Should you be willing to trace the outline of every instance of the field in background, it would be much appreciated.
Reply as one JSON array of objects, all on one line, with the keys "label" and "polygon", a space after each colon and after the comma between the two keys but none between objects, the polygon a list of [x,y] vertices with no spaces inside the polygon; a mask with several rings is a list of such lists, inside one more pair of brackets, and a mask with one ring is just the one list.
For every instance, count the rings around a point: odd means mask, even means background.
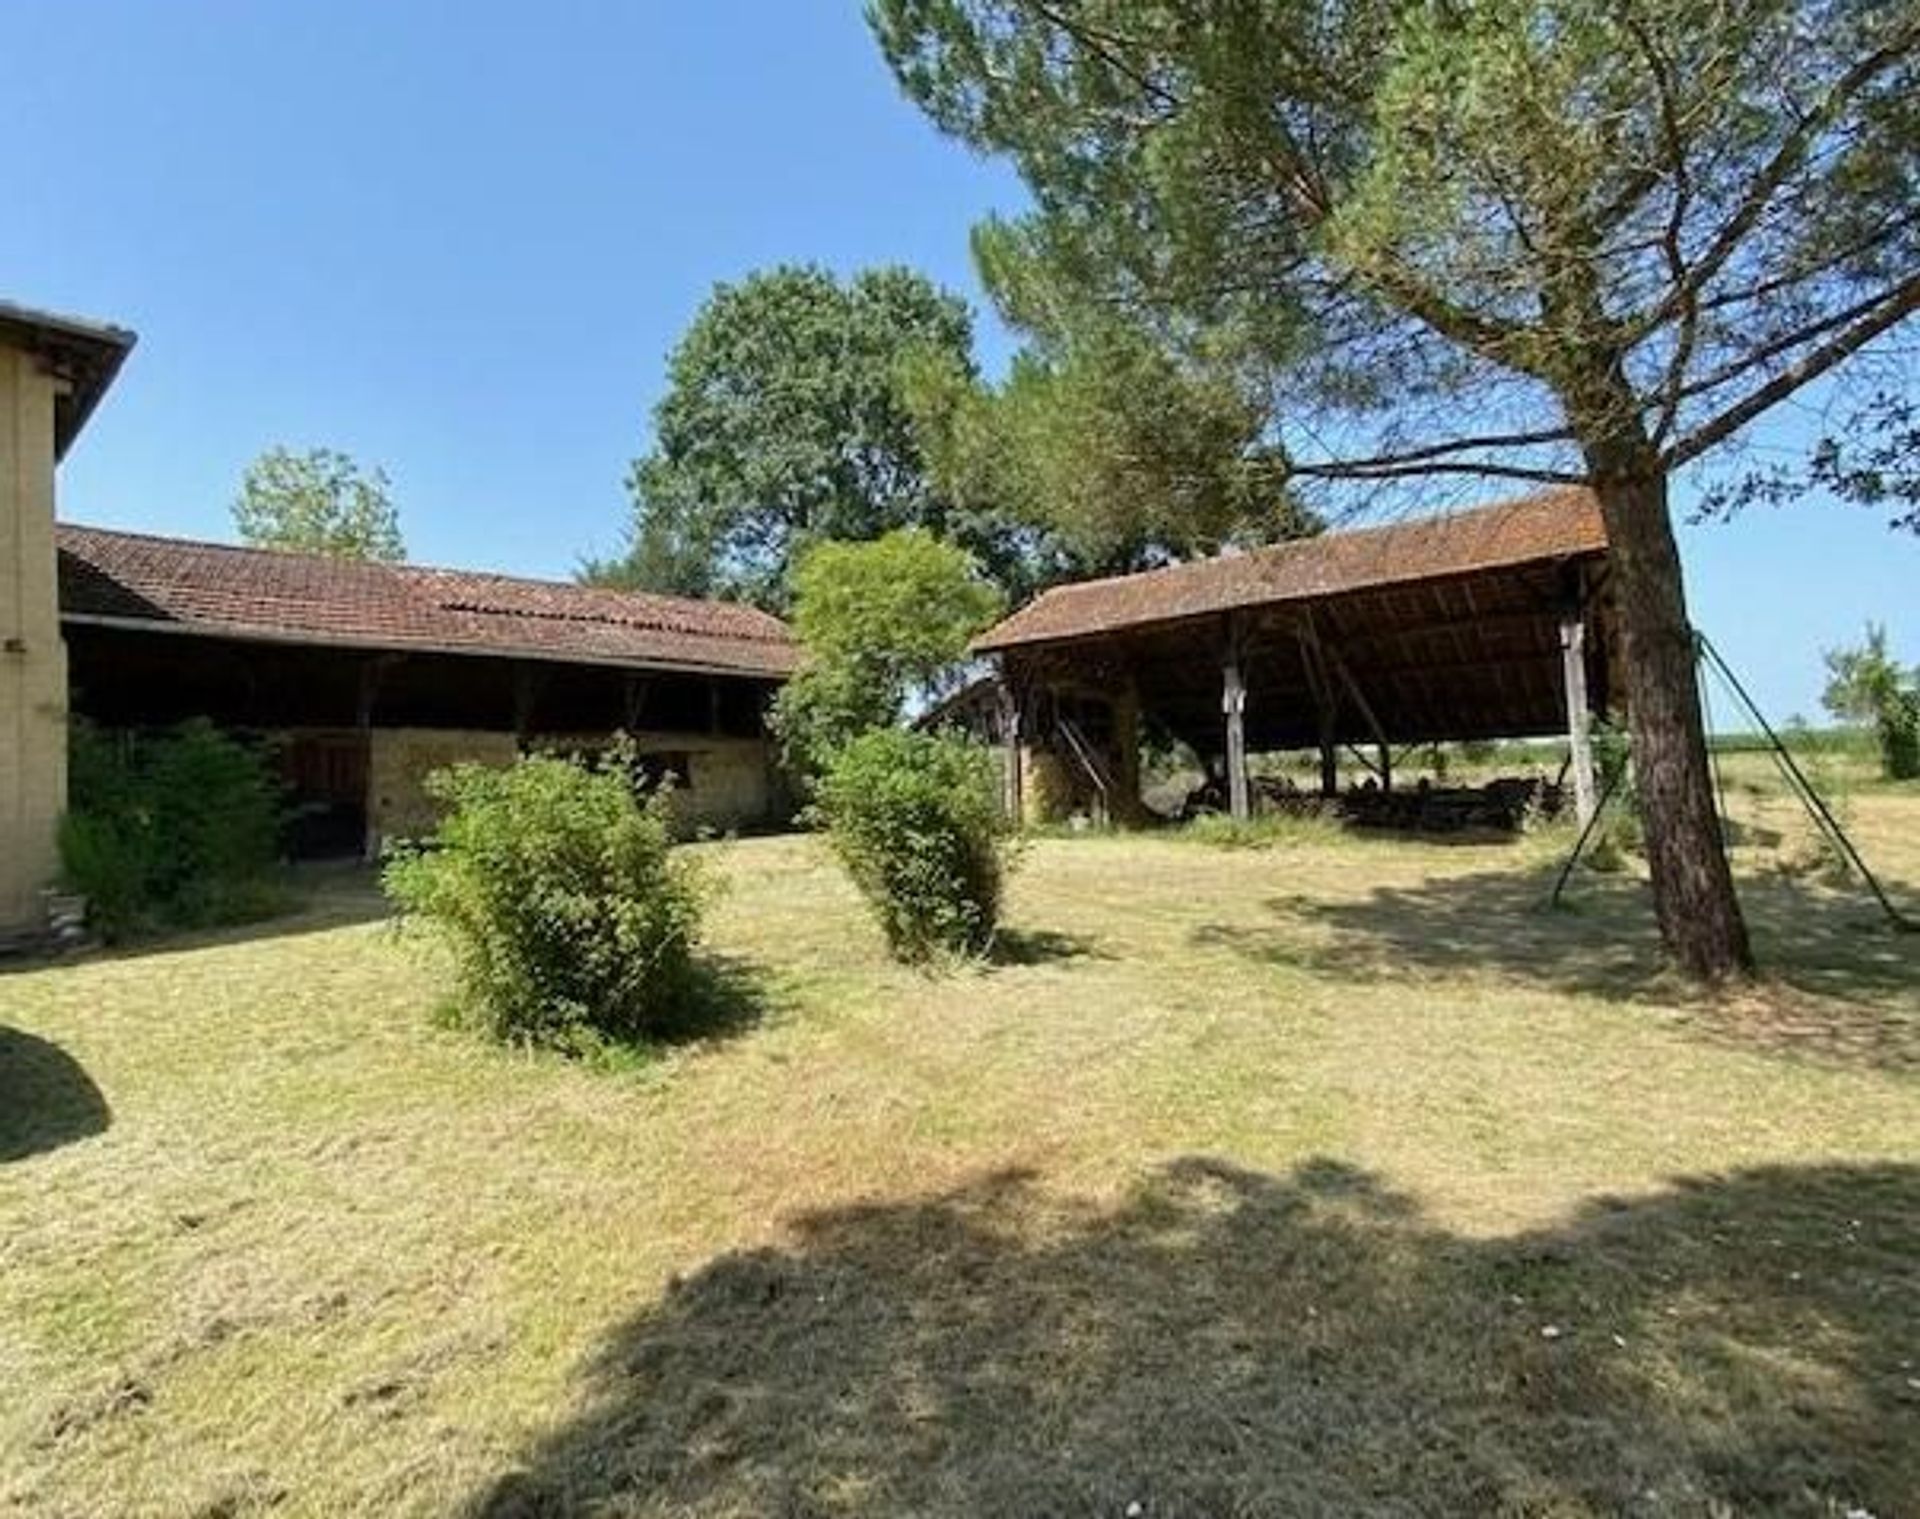
[{"label": "field in background", "polygon": [[[894,968],[825,851],[804,837],[701,846],[731,885],[711,935],[739,999],[730,1027],[637,1071],[603,1073],[488,1049],[433,1025],[440,978],[392,941],[364,878],[328,880],[303,916],[258,930],[0,976],[0,1513],[538,1514],[609,1502],[632,1514],[1351,1513],[1911,1513],[1920,1475],[1920,940],[1883,933],[1867,900],[1794,857],[1786,800],[1744,756],[1729,767],[1743,884],[1770,980],[1735,1000],[1696,1000],[1659,974],[1639,880],[1581,872],[1566,912],[1539,910],[1565,830],[1506,844],[1357,839],[1307,827],[1233,850],[1168,836],[1046,839],[1029,846],[997,963],[933,978]],[[1843,802],[1861,846],[1898,894],[1920,907],[1920,793],[1854,779]]]},{"label": "field in background", "polygon": [[[1395,750],[1395,784],[1416,784],[1423,778],[1435,784],[1472,785],[1503,776],[1559,777],[1568,752],[1565,739],[1546,739],[1419,745]],[[1818,790],[1846,797],[1859,790],[1903,789],[1881,778],[1877,742],[1869,731],[1850,728],[1797,726],[1779,731],[1785,746]],[[1780,785],[1771,744],[1758,732],[1724,732],[1711,735],[1710,748],[1725,770],[1730,765],[1742,778],[1769,790]],[[1255,773],[1287,777],[1303,790],[1317,790],[1320,771],[1317,751],[1288,751],[1252,757]],[[1374,775],[1368,761],[1343,748],[1338,769],[1342,787],[1361,784]],[[1153,778],[1164,783],[1178,777],[1197,783],[1198,771],[1170,755],[1154,770]]]}]

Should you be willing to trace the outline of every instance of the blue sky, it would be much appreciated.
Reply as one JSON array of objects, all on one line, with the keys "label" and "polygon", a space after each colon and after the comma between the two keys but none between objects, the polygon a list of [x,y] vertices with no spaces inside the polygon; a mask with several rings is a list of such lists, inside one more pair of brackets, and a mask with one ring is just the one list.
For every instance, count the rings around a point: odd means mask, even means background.
[{"label": "blue sky", "polygon": [[[537,5],[62,0],[0,0],[12,69],[0,106],[0,166],[8,192],[0,296],[131,325],[141,344],[63,471],[62,514],[72,520],[215,538],[230,537],[230,502],[245,462],[270,443],[337,446],[388,469],[416,560],[564,576],[584,551],[615,549],[626,517],[626,464],[644,448],[667,352],[712,284],[773,262],[909,263],[978,300],[966,249],[967,228],[986,211],[1020,204],[1013,177],[938,136],[895,91],[852,0],[665,0]],[[1714,636],[1775,716],[1816,711],[1821,647],[1854,638],[1864,617],[1887,620],[1906,659],[1920,658],[1920,538],[1893,536],[1873,514],[1812,503],[1684,533],[1695,619]],[[1005,357],[1006,337],[981,320],[988,364]],[[1759,434],[1764,447],[1792,441],[1791,415]]]}]

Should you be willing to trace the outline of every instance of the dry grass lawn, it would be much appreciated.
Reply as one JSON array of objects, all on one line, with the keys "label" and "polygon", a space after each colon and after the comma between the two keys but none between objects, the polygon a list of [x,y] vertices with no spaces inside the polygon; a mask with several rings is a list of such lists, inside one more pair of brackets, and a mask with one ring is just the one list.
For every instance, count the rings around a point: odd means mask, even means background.
[{"label": "dry grass lawn", "polygon": [[[1731,1002],[1696,1002],[1657,974],[1641,887],[1585,875],[1572,912],[1538,912],[1553,844],[1409,844],[1306,836],[1265,849],[1221,849],[1170,838],[1043,840],[1027,854],[1000,963],[931,978],[893,968],[825,852],[805,838],[709,846],[732,887],[711,934],[742,1001],[735,1026],[638,1070],[603,1072],[492,1050],[435,1026],[436,972],[392,942],[363,880],[333,881],[301,917],[252,932],[0,974],[0,1511],[27,1514],[1260,1514],[1920,1514],[1920,940],[1881,933],[1861,899],[1741,859],[1770,983]],[[1860,792],[1852,821],[1891,884],[1920,902],[1920,792]]]}]

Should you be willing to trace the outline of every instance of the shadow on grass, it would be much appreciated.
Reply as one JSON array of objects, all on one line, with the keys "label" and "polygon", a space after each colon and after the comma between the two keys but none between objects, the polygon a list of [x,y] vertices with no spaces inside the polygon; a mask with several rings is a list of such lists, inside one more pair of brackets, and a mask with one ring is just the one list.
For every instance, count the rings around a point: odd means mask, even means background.
[{"label": "shadow on grass", "polygon": [[0,1027],[0,1163],[20,1160],[105,1131],[112,1118],[103,1094],[81,1065],[57,1045],[21,1030]]},{"label": "shadow on grass", "polygon": [[1490,972],[1567,991],[1617,999],[1655,999],[1683,1010],[1693,1025],[1715,1039],[1775,1051],[1888,1068],[1920,1068],[1920,939],[1892,932],[1859,895],[1779,878],[1744,879],[1739,886],[1765,980],[1749,993],[1717,998],[1697,993],[1663,969],[1648,891],[1635,879],[1577,873],[1560,910],[1546,906],[1556,869],[1533,871],[1496,871],[1434,878],[1411,887],[1383,886],[1348,900],[1289,894],[1268,899],[1269,924],[1200,925],[1192,937],[1260,961],[1350,981],[1399,980],[1415,975]]},{"label": "shadow on grass", "polygon": [[1920,1489],[1920,1400],[1913,1385],[1912,1305],[1920,1288],[1920,1168],[1896,1165],[1758,1170],[1686,1181],[1646,1199],[1594,1203],[1563,1226],[1494,1241],[1452,1235],[1368,1174],[1325,1160],[1278,1178],[1192,1157],[1172,1164],[1114,1207],[1065,1202],[1024,1173],[989,1175],[950,1193],[803,1215],[788,1246],[723,1254],[616,1329],[584,1369],[581,1410],[469,1504],[485,1519],[557,1514],[1120,1515],[1515,1513],[1901,1513]]},{"label": "shadow on grass", "polygon": [[358,861],[305,863],[292,867],[274,882],[276,891],[285,891],[282,908],[244,922],[196,929],[156,930],[107,946],[75,952],[0,960],[0,975],[45,969],[50,966],[108,960],[130,960],[327,931],[391,918],[393,909],[380,890],[378,868]]},{"label": "shadow on grass", "polygon": [[986,962],[993,967],[1028,967],[1084,959],[1106,959],[1112,957],[1089,936],[1046,929],[1001,928],[996,934],[992,950]]},{"label": "shadow on grass", "polygon": [[778,1007],[764,968],[746,958],[707,952],[694,963],[692,990],[673,1015],[654,1029],[652,1045],[670,1047],[718,1043],[744,1035],[763,1023]]}]

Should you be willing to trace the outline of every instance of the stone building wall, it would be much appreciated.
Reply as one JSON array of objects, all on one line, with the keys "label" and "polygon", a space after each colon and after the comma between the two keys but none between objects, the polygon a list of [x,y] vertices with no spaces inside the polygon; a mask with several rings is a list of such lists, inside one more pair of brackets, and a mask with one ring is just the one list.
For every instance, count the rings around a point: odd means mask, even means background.
[{"label": "stone building wall", "polygon": [[[780,799],[774,777],[770,744],[763,738],[732,738],[703,734],[642,733],[633,740],[640,753],[685,769],[686,780],[673,791],[673,807],[682,829],[728,829],[776,820]],[[425,791],[425,778],[433,771],[462,761],[505,766],[520,752],[517,739],[507,732],[375,727],[370,734],[368,774],[369,849],[376,852],[383,841],[429,833],[437,821],[435,805]],[[606,736],[540,736],[528,741],[533,750],[548,744],[558,749],[599,747]]]}]

